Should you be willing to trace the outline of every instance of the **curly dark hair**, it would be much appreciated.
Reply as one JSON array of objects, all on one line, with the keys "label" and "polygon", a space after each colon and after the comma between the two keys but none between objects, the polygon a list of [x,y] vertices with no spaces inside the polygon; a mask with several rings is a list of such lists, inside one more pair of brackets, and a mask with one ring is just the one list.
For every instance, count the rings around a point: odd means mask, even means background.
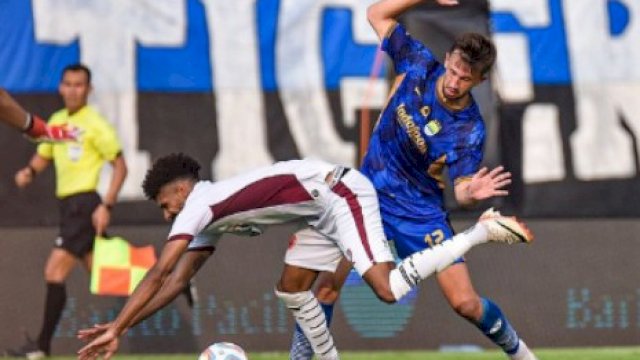
[{"label": "curly dark hair", "polygon": [[143,191],[146,197],[151,200],[155,200],[163,186],[177,179],[191,179],[195,181],[200,180],[199,173],[201,166],[196,160],[182,153],[174,153],[160,158],[155,161],[151,169],[147,171],[145,178],[142,184]]},{"label": "curly dark hair", "polygon": [[459,49],[460,55],[474,70],[480,71],[480,74],[484,76],[492,67],[496,59],[497,52],[494,43],[487,37],[478,33],[464,33],[456,38],[449,51],[451,53]]}]

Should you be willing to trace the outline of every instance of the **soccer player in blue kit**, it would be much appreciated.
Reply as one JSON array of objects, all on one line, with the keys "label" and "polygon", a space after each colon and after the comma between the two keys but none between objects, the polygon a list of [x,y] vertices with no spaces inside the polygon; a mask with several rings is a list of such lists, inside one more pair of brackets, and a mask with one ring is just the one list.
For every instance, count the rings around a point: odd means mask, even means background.
[{"label": "soccer player in blue kit", "polygon": [[[361,170],[373,183],[377,190],[385,233],[388,239],[394,240],[398,255],[402,258],[452,237],[453,233],[443,201],[443,169],[447,166],[449,177],[453,183],[456,201],[463,206],[471,206],[478,201],[508,194],[504,187],[511,183],[511,174],[499,166],[491,171],[480,167],[485,136],[485,126],[478,106],[470,93],[471,88],[485,80],[496,57],[495,45],[481,34],[467,33],[458,37],[447,53],[443,64],[439,63],[427,47],[410,36],[396,18],[422,0],[381,0],[370,6],[367,13],[369,21],[382,42],[382,48],[391,58],[397,75],[390,96],[372,136]],[[518,335],[499,307],[489,299],[479,296],[474,289],[464,259],[460,258],[452,265],[437,274],[437,279],[447,301],[454,310],[473,324],[512,359],[531,360],[537,358]],[[344,261],[336,273],[325,272],[318,281],[316,292],[329,321],[336,300],[351,266]],[[311,359],[312,353],[306,339],[297,327],[291,349],[290,359]],[[436,0],[441,5],[457,5],[456,0]],[[300,232],[297,237],[309,236]]]}]

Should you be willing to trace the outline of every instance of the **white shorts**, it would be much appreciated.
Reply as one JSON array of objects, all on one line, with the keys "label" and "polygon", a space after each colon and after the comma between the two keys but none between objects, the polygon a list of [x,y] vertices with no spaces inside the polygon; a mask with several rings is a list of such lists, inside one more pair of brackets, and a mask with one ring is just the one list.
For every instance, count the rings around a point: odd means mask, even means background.
[{"label": "white shorts", "polygon": [[351,170],[342,177],[340,181],[322,196],[328,210],[314,226],[300,230],[293,235],[290,245],[285,256],[285,263],[291,265],[314,270],[334,272],[342,256],[350,260],[358,273],[362,275],[372,266],[377,263],[388,262],[393,262],[394,258],[385,237],[380,215],[378,201],[375,190],[369,180],[357,170]]}]

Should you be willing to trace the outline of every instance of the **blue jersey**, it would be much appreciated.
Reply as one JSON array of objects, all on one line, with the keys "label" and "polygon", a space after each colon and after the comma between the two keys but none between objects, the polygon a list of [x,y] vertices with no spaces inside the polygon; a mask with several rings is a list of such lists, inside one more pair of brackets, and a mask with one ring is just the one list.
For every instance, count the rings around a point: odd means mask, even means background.
[{"label": "blue jersey", "polygon": [[397,74],[403,74],[404,78],[384,109],[373,133],[361,168],[377,189],[382,213],[389,213],[400,219],[437,222],[448,227],[447,214],[444,208],[443,191],[445,185],[443,181],[443,170],[447,166],[449,178],[455,183],[471,176],[479,169],[485,135],[484,123],[477,105],[473,99],[467,108],[456,111],[450,109],[441,103],[436,92],[436,82],[445,70],[428,48],[410,36],[399,23],[383,41],[382,47],[392,59]]}]

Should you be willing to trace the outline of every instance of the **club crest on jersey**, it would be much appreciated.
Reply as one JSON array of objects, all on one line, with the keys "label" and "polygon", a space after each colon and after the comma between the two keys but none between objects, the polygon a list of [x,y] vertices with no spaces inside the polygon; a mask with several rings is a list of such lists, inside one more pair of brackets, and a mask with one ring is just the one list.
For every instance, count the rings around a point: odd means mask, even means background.
[{"label": "club crest on jersey", "polygon": [[426,105],[420,109],[420,111],[421,115],[426,118],[430,114],[431,110],[430,106]]},{"label": "club crest on jersey", "polygon": [[425,125],[423,129],[425,134],[429,136],[432,136],[438,133],[442,128],[441,122],[435,119],[430,121]]}]

